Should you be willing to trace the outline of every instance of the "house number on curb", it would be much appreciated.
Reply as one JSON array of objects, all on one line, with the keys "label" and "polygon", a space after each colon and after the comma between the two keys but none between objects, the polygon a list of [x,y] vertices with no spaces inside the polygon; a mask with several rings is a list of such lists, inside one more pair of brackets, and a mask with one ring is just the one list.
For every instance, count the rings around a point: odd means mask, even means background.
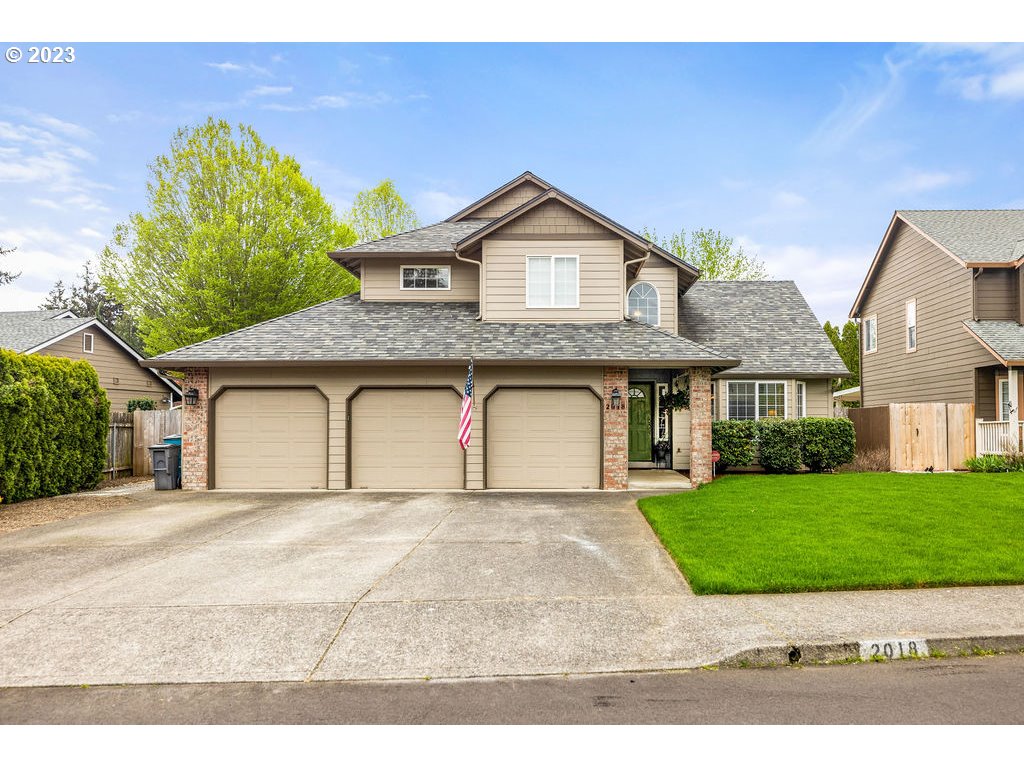
[{"label": "house number on curb", "polygon": [[929,652],[926,641],[922,639],[897,639],[860,641],[860,658],[867,661],[875,657],[879,657],[889,660],[903,658],[928,656]]}]

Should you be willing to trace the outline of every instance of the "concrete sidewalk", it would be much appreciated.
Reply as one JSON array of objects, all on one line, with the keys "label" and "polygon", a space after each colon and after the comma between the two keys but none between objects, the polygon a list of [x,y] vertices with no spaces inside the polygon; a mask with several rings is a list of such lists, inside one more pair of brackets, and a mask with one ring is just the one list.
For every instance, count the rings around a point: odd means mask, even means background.
[{"label": "concrete sidewalk", "polygon": [[635,506],[636,494],[331,494],[157,493],[134,493],[130,504],[111,511],[0,536],[0,686],[101,684],[455,678],[685,669],[739,660],[785,662],[794,646],[805,660],[853,655],[851,643],[899,638],[921,640],[986,638],[982,644],[1024,645],[1024,586],[758,596],[694,596]]}]

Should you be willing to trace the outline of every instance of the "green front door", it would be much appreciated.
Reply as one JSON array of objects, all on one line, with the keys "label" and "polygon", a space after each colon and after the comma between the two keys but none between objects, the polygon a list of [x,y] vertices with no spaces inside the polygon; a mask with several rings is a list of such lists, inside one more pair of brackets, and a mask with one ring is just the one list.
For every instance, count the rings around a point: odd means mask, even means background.
[{"label": "green front door", "polygon": [[648,384],[630,384],[628,388],[628,461],[652,461],[652,386]]}]

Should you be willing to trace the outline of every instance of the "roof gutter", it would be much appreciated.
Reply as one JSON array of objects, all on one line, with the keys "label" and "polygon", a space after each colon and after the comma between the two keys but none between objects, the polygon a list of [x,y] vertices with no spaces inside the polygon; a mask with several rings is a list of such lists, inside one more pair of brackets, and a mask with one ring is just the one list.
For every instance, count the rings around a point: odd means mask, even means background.
[{"label": "roof gutter", "polygon": [[[644,264],[649,259],[651,252],[651,248],[649,245],[645,252],[644,256],[623,262],[623,273],[626,281],[628,281],[628,267],[633,264],[641,263],[641,266],[637,270],[638,275]],[[627,319],[631,319],[627,313],[623,311],[623,316]],[[623,308],[628,310],[628,305]],[[625,303],[625,296],[623,296],[623,300]]]},{"label": "roof gutter", "polygon": [[482,271],[482,254],[480,262],[462,257],[456,243],[452,244],[453,253],[456,259],[463,262],[475,265],[478,269],[478,314],[475,320],[482,320],[483,293],[483,289],[482,280],[483,276]]}]

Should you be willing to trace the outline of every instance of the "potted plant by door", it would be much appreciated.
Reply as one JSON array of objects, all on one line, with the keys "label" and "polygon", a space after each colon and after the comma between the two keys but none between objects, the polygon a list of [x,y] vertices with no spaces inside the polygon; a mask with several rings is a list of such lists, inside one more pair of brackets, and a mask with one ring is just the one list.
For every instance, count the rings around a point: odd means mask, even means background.
[{"label": "potted plant by door", "polygon": [[654,454],[656,463],[660,464],[667,461],[669,457],[671,449],[668,441],[663,440],[656,443],[654,447]]}]

